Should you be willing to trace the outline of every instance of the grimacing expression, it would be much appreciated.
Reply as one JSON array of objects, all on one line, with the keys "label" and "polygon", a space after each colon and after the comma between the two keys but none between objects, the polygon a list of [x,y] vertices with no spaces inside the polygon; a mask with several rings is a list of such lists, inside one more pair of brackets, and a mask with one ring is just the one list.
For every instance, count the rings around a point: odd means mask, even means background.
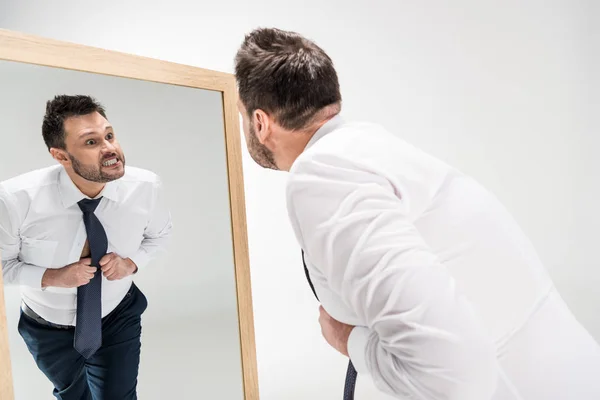
[{"label": "grimacing expression", "polygon": [[121,178],[125,172],[125,158],[122,150],[116,138],[113,128],[107,120],[99,113],[95,112],[87,115],[71,117],[67,118],[64,123],[66,152],[70,160],[74,172],[81,177],[89,181],[100,183],[106,183]]},{"label": "grimacing expression", "polygon": [[241,101],[237,103],[239,111],[242,116],[244,134],[246,139],[246,143],[248,151],[254,161],[261,167],[275,170],[279,170],[275,161],[273,152],[260,142],[256,134],[256,131],[253,124],[250,120],[246,110]]}]

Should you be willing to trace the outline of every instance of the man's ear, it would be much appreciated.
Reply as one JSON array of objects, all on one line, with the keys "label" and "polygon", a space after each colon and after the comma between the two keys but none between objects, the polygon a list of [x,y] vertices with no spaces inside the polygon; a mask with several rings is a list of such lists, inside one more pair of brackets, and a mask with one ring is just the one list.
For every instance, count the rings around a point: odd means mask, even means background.
[{"label": "man's ear", "polygon": [[268,114],[262,110],[258,109],[253,112],[252,121],[254,125],[254,130],[258,139],[260,143],[264,145],[267,140],[268,140],[272,130],[272,124],[273,122]]},{"label": "man's ear", "polygon": [[63,165],[70,163],[70,160],[65,151],[60,149],[54,148],[50,148],[50,153],[54,159],[58,162]]}]

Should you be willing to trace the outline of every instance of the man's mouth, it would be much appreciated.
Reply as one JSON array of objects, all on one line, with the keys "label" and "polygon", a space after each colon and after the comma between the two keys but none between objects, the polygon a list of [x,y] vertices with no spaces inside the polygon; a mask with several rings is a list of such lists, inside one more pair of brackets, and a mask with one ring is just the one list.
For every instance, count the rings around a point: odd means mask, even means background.
[{"label": "man's mouth", "polygon": [[104,161],[102,165],[105,167],[109,167],[114,166],[119,162],[118,158],[115,157],[108,160]]}]

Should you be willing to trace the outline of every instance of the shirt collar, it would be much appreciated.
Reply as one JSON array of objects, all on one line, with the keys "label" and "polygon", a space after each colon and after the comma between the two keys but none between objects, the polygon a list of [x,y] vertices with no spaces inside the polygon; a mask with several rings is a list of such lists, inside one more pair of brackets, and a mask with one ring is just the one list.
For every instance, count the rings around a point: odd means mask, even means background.
[{"label": "shirt collar", "polygon": [[312,146],[320,139],[327,134],[332,132],[345,122],[341,115],[338,114],[332,118],[320,127],[315,133],[306,145],[305,150]]},{"label": "shirt collar", "polygon": [[[73,182],[62,167],[59,173],[59,189],[62,202],[65,208],[68,208],[76,204],[83,199],[91,199],[82,193]],[[118,184],[118,180],[117,180],[106,183],[104,188],[95,198],[105,197],[110,200],[117,201]]]}]

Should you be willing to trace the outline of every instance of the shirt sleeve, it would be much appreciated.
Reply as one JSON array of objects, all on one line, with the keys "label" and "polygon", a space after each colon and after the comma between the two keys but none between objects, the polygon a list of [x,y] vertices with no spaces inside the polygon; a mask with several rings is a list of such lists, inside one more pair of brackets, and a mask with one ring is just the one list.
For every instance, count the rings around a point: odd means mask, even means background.
[{"label": "shirt sleeve", "polygon": [[475,400],[490,399],[496,387],[497,364],[494,344],[486,334],[467,299],[458,289],[448,270],[428,247],[409,217],[410,193],[400,193],[403,183],[383,176],[364,165],[330,154],[308,154],[293,167],[287,191],[290,217],[301,245],[315,266],[323,272],[330,289],[340,297],[365,325],[354,328],[348,342],[349,355],[359,374],[370,374],[377,388],[383,392],[401,398],[425,400]]},{"label": "shirt sleeve", "polygon": [[21,247],[21,241],[19,233],[20,227],[20,213],[17,206],[17,202],[13,195],[9,193],[0,186],[0,260],[2,267],[3,279],[5,284],[17,284],[34,288],[41,289],[42,278],[47,268],[45,268],[22,262],[18,259]]},{"label": "shirt sleeve", "polygon": [[161,180],[158,178],[154,185],[154,205],[151,211],[148,224],[144,233],[144,237],[138,250],[130,259],[135,263],[139,271],[145,268],[150,262],[166,252],[166,247],[171,236],[172,232],[172,224],[171,215],[167,205],[166,197],[164,193],[164,187]]}]

